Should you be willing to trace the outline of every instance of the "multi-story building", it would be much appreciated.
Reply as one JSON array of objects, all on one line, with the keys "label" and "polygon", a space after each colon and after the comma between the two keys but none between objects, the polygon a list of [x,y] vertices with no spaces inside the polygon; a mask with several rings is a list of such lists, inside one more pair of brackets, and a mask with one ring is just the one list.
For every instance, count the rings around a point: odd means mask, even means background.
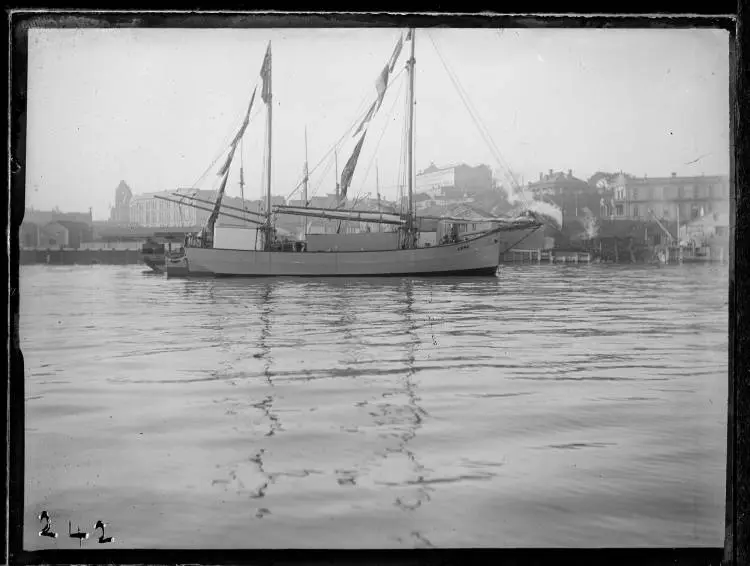
[{"label": "multi-story building", "polygon": [[729,178],[725,176],[702,176],[681,177],[674,173],[669,177],[649,177],[637,178],[619,175],[611,185],[613,194],[609,203],[602,199],[603,216],[608,216],[614,219],[648,220],[654,217],[671,222],[685,223],[712,214],[724,214],[729,212]]},{"label": "multi-story building", "polygon": [[125,181],[121,180],[115,191],[115,203],[110,212],[110,222],[117,223],[130,223],[130,203],[133,197],[132,191]]},{"label": "multi-story building", "polygon": [[[130,202],[129,220],[132,224],[149,227],[177,227],[202,225],[208,217],[210,212],[198,209],[190,205],[194,202],[186,199],[184,204],[179,204],[175,202],[178,198],[170,191],[162,191],[135,195]],[[180,191],[203,200],[210,201],[215,197],[215,191]],[[167,201],[156,197],[163,197],[171,200]],[[197,203],[201,206],[209,207],[209,205]]]},{"label": "multi-story building", "polygon": [[24,218],[23,222],[30,222],[41,225],[62,220],[85,223],[91,225],[93,220],[91,207],[88,212],[62,212],[58,208],[50,211],[38,210],[30,207],[25,209]]},{"label": "multi-story building", "polygon": [[591,187],[587,182],[573,176],[573,171],[569,169],[567,173],[550,169],[547,174],[539,172],[539,181],[529,182],[528,189],[536,199],[543,197],[558,197],[589,192],[591,191]]},{"label": "multi-story building", "polygon": [[28,248],[56,246],[68,246],[79,247],[82,242],[87,242],[93,240],[93,228],[92,211],[81,213],[72,212],[68,213],[59,210],[45,211],[28,208],[25,212],[24,218],[19,231],[20,246]]},{"label": "multi-story building", "polygon": [[571,219],[585,216],[586,207],[595,215],[599,210],[600,190],[585,181],[575,177],[571,169],[566,173],[560,171],[556,172],[550,169],[547,174],[539,173],[539,180],[528,184],[527,190],[535,200],[543,200],[551,202],[561,208],[564,219]]},{"label": "multi-story building", "polygon": [[489,191],[493,189],[493,181],[492,170],[486,165],[479,165],[474,167],[464,164],[451,165],[443,167],[437,167],[434,163],[416,175],[416,192],[427,194],[439,206],[445,206],[456,202],[464,202],[471,194]]},{"label": "multi-story building", "polygon": [[[175,192],[165,191],[135,195],[130,202],[129,220],[131,224],[149,227],[177,227],[200,226],[204,225],[210,216],[213,205],[217,195],[215,191],[188,189],[181,189]],[[257,213],[265,213],[265,201],[259,200],[244,200],[239,197],[224,196],[222,200],[223,211],[238,216],[242,215],[241,210],[233,210],[225,207],[231,207]],[[242,223],[240,219],[220,215],[216,224],[233,224]],[[284,198],[280,196],[273,196],[272,205],[284,204]],[[180,194],[189,196],[200,201],[185,198],[180,204]]]}]

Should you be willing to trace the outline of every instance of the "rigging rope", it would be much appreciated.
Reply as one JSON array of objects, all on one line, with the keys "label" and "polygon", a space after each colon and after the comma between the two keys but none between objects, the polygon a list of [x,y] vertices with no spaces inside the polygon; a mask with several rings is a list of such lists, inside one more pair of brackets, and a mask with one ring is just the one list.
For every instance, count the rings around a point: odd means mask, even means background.
[{"label": "rigging rope", "polygon": [[377,155],[377,151],[388,128],[389,123],[397,102],[398,102],[398,98],[403,86],[403,82],[400,82],[394,98],[393,102],[386,115],[386,118],[384,126],[380,136],[375,146],[374,151],[367,166],[364,177],[360,186],[360,192],[364,190],[364,185],[368,177],[376,156]]},{"label": "rigging rope", "polygon": [[[236,127],[235,125],[225,137],[221,145],[224,149],[218,154],[204,171],[190,187],[194,188],[203,181],[206,176],[211,169],[222,156],[226,154],[229,141],[236,133]],[[246,112],[246,109],[239,116],[239,118],[243,117]],[[251,116],[250,121],[256,116],[260,112],[256,112],[254,116]],[[259,81],[256,80],[254,88],[257,88]],[[236,124],[238,120],[232,122]]]},{"label": "rigging rope", "polygon": [[[346,129],[344,133],[328,150],[321,158],[317,164],[313,168],[308,170],[308,182],[312,173],[316,171],[323,162],[330,158],[331,154],[336,150],[341,143],[354,128],[360,119],[364,117],[365,113],[363,110],[362,113],[358,114],[350,126]],[[304,174],[301,179],[297,184],[293,190],[288,194],[287,199],[288,200],[304,185]],[[359,107],[362,107],[368,95],[364,95],[360,103]]]},{"label": "rigging rope", "polygon": [[[262,195],[260,200],[261,204],[265,202],[265,194],[267,190],[265,186],[266,175],[266,171],[267,155],[268,149],[265,143],[263,145],[264,148],[263,151],[261,171],[261,180],[259,185],[262,189]],[[265,136],[265,139],[267,139],[268,121],[266,119],[266,124],[264,132]],[[262,204],[260,211],[264,211],[264,207]]]},{"label": "rigging rope", "polygon": [[463,103],[480,134],[484,139],[494,157],[503,170],[504,176],[511,181],[512,188],[520,189],[520,194],[525,203],[528,204],[528,202],[522,188],[499,150],[486,127],[481,121],[476,110],[456,74],[452,71],[442,55],[435,40],[429,32],[427,33],[436,52],[451,81],[456,89]]},{"label": "rigging rope", "polygon": [[329,160],[316,186],[312,191],[312,193],[308,192],[308,201],[309,201],[316,196],[318,191],[324,180],[326,175],[330,170],[333,165],[333,161]]},{"label": "rigging rope", "polygon": [[[404,189],[407,172],[407,167],[405,151],[404,150],[408,144],[408,124],[406,119],[404,119],[402,127],[402,134],[399,154],[400,154],[397,182],[399,183],[399,209],[400,213],[404,214]],[[408,117],[409,96],[406,92],[404,103],[404,115]]]},{"label": "rigging rope", "polygon": [[[245,209],[244,184],[244,135],[240,141],[240,187],[242,207],[244,211]],[[243,218],[247,221],[247,213],[243,212]]]},{"label": "rigging rope", "polygon": [[[359,113],[347,130],[344,133],[329,149],[315,166],[308,171],[308,180],[312,174],[326,159],[330,159],[333,153],[337,150],[341,143],[350,133],[364,118],[364,117],[369,110],[369,107]],[[302,186],[304,182],[304,176],[297,184],[295,188],[291,191],[287,197],[287,199],[291,198]],[[371,95],[370,91],[364,95],[359,107],[360,109]],[[391,84],[400,76],[403,71],[403,69],[391,79]]]}]

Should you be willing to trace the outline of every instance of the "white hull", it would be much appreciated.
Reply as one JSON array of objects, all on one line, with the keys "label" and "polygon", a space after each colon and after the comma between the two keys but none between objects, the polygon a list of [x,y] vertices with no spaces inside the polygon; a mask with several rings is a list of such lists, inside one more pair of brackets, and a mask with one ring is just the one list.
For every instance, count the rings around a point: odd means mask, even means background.
[{"label": "white hull", "polygon": [[439,246],[400,250],[368,251],[277,252],[204,248],[187,248],[183,262],[167,262],[168,275],[183,276],[368,276],[473,274],[480,275],[494,275],[499,264],[500,255],[514,243],[523,238],[525,233],[532,233],[536,227],[508,232],[497,230],[459,243]]}]

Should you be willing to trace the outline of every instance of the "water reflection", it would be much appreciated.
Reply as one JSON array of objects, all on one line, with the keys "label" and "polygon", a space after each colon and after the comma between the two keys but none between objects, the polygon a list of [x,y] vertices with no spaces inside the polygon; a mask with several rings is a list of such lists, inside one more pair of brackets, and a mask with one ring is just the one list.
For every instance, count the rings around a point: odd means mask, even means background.
[{"label": "water reflection", "polygon": [[418,430],[422,427],[423,417],[427,416],[426,412],[418,403],[417,386],[413,380],[416,373],[416,352],[421,342],[417,334],[417,323],[414,308],[414,280],[406,279],[403,283],[403,289],[405,300],[405,308],[403,312],[405,327],[408,338],[405,343],[406,359],[406,366],[407,370],[402,379],[403,388],[406,393],[408,414],[405,421],[406,429],[401,436],[400,449],[406,456],[410,463],[418,485],[417,494],[413,499],[408,500],[401,497],[396,497],[395,504],[405,510],[413,510],[430,501],[430,492],[433,490],[424,483],[424,473],[429,471],[420,463],[414,450],[409,447],[410,442],[416,437]]},{"label": "water reflection", "polygon": [[[260,324],[260,330],[258,340],[260,355],[263,365],[263,380],[272,389],[276,387],[272,377],[271,367],[273,360],[269,342],[272,332],[271,325],[274,303],[274,298],[273,294],[275,285],[274,281],[265,281],[261,286],[258,303]],[[273,410],[275,396],[274,392],[269,392],[262,400],[251,404],[255,408],[261,410],[265,419],[268,423],[268,430],[263,436],[272,437],[282,429],[278,415]],[[263,498],[269,486],[274,480],[265,470],[263,457],[266,449],[260,448],[249,460],[257,466],[257,470],[266,480],[249,496],[253,498]]]},{"label": "water reflection", "polygon": [[[38,548],[52,539],[40,537],[37,516],[51,501],[78,506],[95,518],[104,504],[129,510],[117,520],[134,545],[170,547],[340,547],[529,545],[576,546],[593,537],[609,545],[710,544],[723,534],[712,527],[721,516],[723,486],[715,480],[725,443],[726,301],[720,282],[699,269],[632,270],[504,267],[498,278],[429,280],[192,280],[122,277],[117,270],[28,271],[21,337],[27,364],[27,547]],[[187,517],[190,523],[165,533],[142,526],[161,514]],[[235,528],[251,521],[252,538]]]},{"label": "water reflection", "polygon": [[[234,385],[240,384],[243,389],[251,390],[223,402],[231,402],[235,408],[230,414],[243,414],[247,410],[260,412],[260,422],[265,423],[266,431],[257,431],[251,422],[249,430],[234,429],[242,434],[256,439],[261,432],[260,441],[254,441],[254,451],[242,461],[231,463],[228,467],[228,480],[213,482],[217,484],[236,484],[238,494],[244,494],[251,499],[264,498],[269,487],[275,482],[276,476],[266,470],[267,446],[264,444],[283,429],[279,415],[274,406],[276,398],[273,369],[274,359],[272,355],[273,330],[272,325],[277,301],[275,281],[267,280],[257,284],[233,285],[224,281],[217,281],[209,287],[208,293],[218,312],[224,312],[222,306],[230,304],[237,313],[242,313],[245,307],[251,314],[245,319],[238,315],[239,323],[229,316],[219,317],[219,335],[226,331],[226,327],[236,325],[255,327],[256,331],[245,334],[245,338],[255,336],[255,340],[238,344],[240,349],[235,362],[252,368],[260,364],[259,370],[233,374],[248,378],[241,382],[233,381]],[[256,518],[262,518],[271,513],[268,508],[257,509]],[[243,479],[253,478],[254,487],[247,487]],[[224,346],[231,344],[232,340],[224,340]]]}]

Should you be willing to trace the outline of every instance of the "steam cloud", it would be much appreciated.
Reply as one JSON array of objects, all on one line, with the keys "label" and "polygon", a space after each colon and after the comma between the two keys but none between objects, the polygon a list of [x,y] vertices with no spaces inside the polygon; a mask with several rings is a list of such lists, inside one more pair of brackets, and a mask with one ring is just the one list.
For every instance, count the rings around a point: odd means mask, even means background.
[{"label": "steam cloud", "polygon": [[524,194],[522,187],[518,186],[509,189],[504,186],[500,187],[505,194],[508,201],[511,205],[518,205],[524,210],[528,210],[549,220],[560,230],[563,225],[563,219],[562,210],[557,206],[551,203],[530,198]]}]

